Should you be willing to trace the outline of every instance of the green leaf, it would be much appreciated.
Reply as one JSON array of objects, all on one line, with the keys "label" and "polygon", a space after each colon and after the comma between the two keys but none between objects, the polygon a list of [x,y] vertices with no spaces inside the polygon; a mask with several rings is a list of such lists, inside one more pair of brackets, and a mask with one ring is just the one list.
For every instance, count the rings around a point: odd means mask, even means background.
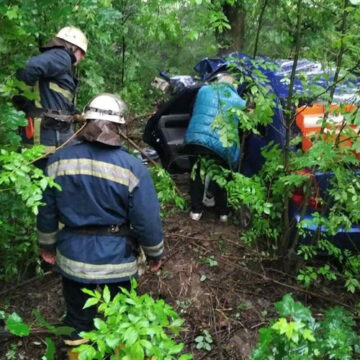
[{"label": "green leaf", "polygon": [[95,297],[95,292],[91,290],[84,288],[81,289],[83,293],[90,295],[91,297]]},{"label": "green leaf", "polygon": [[131,346],[129,350],[130,353],[133,358],[139,360],[143,360],[144,358],[144,351],[142,347],[139,342],[137,342]]},{"label": "green leaf", "polygon": [[137,331],[133,327],[129,327],[125,332],[123,337],[126,343],[126,344],[130,345],[134,344],[137,340],[138,339],[138,335]]},{"label": "green leaf", "polygon": [[193,355],[189,354],[183,354],[183,356],[182,354],[178,360],[188,360],[193,359]]},{"label": "green leaf", "polygon": [[94,347],[90,345],[86,344],[84,344],[74,349],[73,352],[79,352],[79,357],[78,355],[79,360],[91,360],[95,359],[96,355],[96,351]]},{"label": "green leaf", "polygon": [[54,360],[55,358],[56,348],[54,343],[51,339],[47,337],[46,340],[46,347],[47,345],[46,351],[43,357],[42,356],[42,360]]},{"label": "green leaf", "polygon": [[50,331],[52,332],[52,333],[57,336],[70,335],[75,329],[73,327],[63,326],[58,326],[60,327],[56,327]]},{"label": "green leaf", "polygon": [[39,310],[34,309],[32,312],[32,313],[36,318],[36,319],[39,323],[41,325],[47,329],[50,330],[54,330],[55,328],[55,326],[51,324],[48,323],[41,315],[38,311]]},{"label": "green leaf", "polygon": [[6,322],[6,326],[11,333],[18,336],[22,337],[23,336],[28,336],[30,332],[29,326],[23,322],[20,316],[16,313],[12,313],[7,319]]},{"label": "green leaf", "polygon": [[106,331],[107,325],[106,327],[106,323],[101,319],[97,318],[94,319],[94,324],[95,328],[103,331]]},{"label": "green leaf", "polygon": [[18,13],[19,9],[17,5],[10,7],[9,8],[6,13],[6,15],[10,21],[11,20],[16,19],[18,17]]},{"label": "green leaf", "polygon": [[179,344],[178,344],[174,346],[169,349],[169,354],[176,354],[183,350],[184,345],[185,344],[181,343]]},{"label": "green leaf", "polygon": [[175,320],[171,323],[172,328],[173,327],[179,327],[183,325],[184,324],[184,320],[182,319],[177,319]]},{"label": "green leaf", "polygon": [[105,285],[103,292],[103,297],[106,304],[108,304],[110,300],[110,291],[107,285]]},{"label": "green leaf", "polygon": [[275,307],[278,309],[280,316],[285,317],[292,316],[295,320],[312,321],[313,319],[310,310],[299,302],[295,302],[290,294],[285,294],[281,302],[279,302],[275,303]]},{"label": "green leaf", "polygon": [[113,333],[107,336],[106,337],[105,341],[108,346],[113,349],[114,349],[120,344],[121,340],[121,336]]},{"label": "green leaf", "polygon": [[100,299],[98,298],[89,298],[86,302],[84,306],[83,305],[83,309],[86,309],[87,308],[95,305],[98,304],[98,303]]},{"label": "green leaf", "polygon": [[309,329],[305,329],[302,334],[303,338],[306,340],[308,340],[312,342],[315,342],[315,337],[313,336],[313,332]]}]

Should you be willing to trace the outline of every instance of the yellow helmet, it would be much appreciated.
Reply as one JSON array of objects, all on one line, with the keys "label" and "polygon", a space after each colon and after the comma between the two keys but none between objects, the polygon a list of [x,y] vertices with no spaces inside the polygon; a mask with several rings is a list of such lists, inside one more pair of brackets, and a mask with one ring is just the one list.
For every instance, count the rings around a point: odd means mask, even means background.
[{"label": "yellow helmet", "polygon": [[56,35],[56,37],[66,41],[76,46],[86,53],[88,45],[88,40],[83,32],[78,28],[72,26],[68,26],[61,29]]}]

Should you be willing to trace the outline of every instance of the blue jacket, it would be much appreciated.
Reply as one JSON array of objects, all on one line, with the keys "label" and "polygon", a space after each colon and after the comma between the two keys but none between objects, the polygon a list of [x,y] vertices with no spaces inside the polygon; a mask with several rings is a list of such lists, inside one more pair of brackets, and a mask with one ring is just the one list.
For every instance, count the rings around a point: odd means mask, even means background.
[{"label": "blue jacket", "polygon": [[[61,186],[62,192],[51,187],[45,191],[44,198],[46,205],[39,208],[39,214],[37,222],[39,245],[45,249],[57,249],[56,263],[62,275],[73,280],[86,283],[107,283],[127,280],[137,274],[136,251],[137,245],[141,245],[147,257],[154,260],[161,258],[163,253],[163,245],[159,206],[156,193],[148,170],[142,163],[120,147],[116,148],[96,143],[84,142],[61,149],[49,158],[47,173]],[[117,236],[110,234],[79,233],[73,228],[96,226],[123,225],[128,223],[132,225],[134,237]],[[58,232],[59,222],[66,226]]]},{"label": "blue jacket", "polygon": [[214,85],[206,85],[201,88],[197,95],[190,123],[186,132],[184,140],[185,144],[198,145],[214,152],[232,168],[236,170],[240,155],[240,148],[239,143],[235,143],[230,147],[224,147],[220,139],[219,128],[212,128],[212,123],[216,116],[222,114],[225,121],[233,121],[236,129],[238,129],[238,118],[228,113],[227,110],[234,107],[241,108],[247,104],[237,93],[234,87],[227,83],[219,83]]},{"label": "blue jacket", "polygon": [[[70,113],[76,112],[73,102],[77,86],[77,81],[72,72],[72,65],[76,60],[73,54],[68,49],[57,47],[48,49],[39,55],[31,58],[27,62],[24,69],[17,70],[17,78],[30,86],[33,86],[40,96],[40,104],[38,101],[34,104],[40,108],[56,110],[63,110]],[[39,126],[39,130],[35,124],[35,130],[34,143],[48,146],[59,146],[74,133],[72,128],[60,132],[52,129],[46,129]],[[28,140],[23,136],[24,142],[32,143],[34,142]]]}]

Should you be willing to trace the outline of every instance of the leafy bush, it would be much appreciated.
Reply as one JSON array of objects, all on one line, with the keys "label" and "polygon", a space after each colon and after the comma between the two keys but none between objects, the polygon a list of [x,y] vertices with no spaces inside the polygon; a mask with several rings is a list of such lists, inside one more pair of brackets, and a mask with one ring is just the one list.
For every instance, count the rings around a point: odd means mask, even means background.
[{"label": "leafy bush", "polygon": [[[223,168],[217,162],[210,159],[203,159],[195,165],[200,167],[200,174],[204,180],[206,173],[227,191],[229,205],[238,213],[243,205],[247,206],[252,216],[252,226],[240,235],[243,241],[250,244],[260,240],[266,247],[265,251],[283,257],[286,270],[296,268],[289,265],[295,254],[304,256],[305,264],[298,275],[298,280],[307,287],[315,281],[328,281],[342,280],[347,291],[354,292],[360,289],[360,267],[359,258],[353,253],[338,248],[331,243],[331,238],[340,231],[349,229],[360,221],[360,212],[357,205],[360,194],[360,183],[357,169],[359,165],[358,155],[359,143],[358,135],[351,127],[360,122],[358,110],[347,111],[345,106],[341,104],[334,114],[343,116],[344,120],[340,129],[331,125],[328,120],[330,107],[326,107],[322,126],[327,129],[326,135],[319,133],[312,138],[313,145],[305,152],[299,149],[300,138],[293,137],[288,147],[271,142],[262,148],[261,154],[265,161],[258,174],[248,178],[240,173]],[[241,109],[229,109],[230,115],[236,114],[240,121],[239,126],[242,148],[241,154],[244,154],[246,138],[249,134],[259,135],[259,128],[271,123],[275,105],[273,95],[269,94],[268,81],[258,69],[264,66],[261,62],[253,60],[250,75],[241,75],[240,83],[247,87],[242,95],[251,103],[255,103],[255,109],[248,112]],[[223,146],[229,146],[238,141],[234,139],[234,130],[221,124],[226,122],[227,114],[223,114],[212,121],[220,135]],[[290,219],[290,200],[293,193],[301,190],[303,195],[299,219]],[[331,269],[313,261],[317,255],[326,253],[342,265],[337,269]],[[310,199],[319,205],[319,210],[309,210]],[[301,246],[302,238],[311,239],[311,245]],[[317,87],[314,92],[325,94],[330,90]],[[240,71],[235,64],[231,69],[235,75]],[[344,137],[352,146],[341,146]],[[291,113],[293,123],[296,116],[295,105]],[[289,111],[276,104],[285,116]],[[305,95],[297,94],[295,104]],[[239,170],[243,160],[240,156]],[[245,64],[241,64],[244,69],[248,70]],[[311,212],[312,219],[306,215]]]},{"label": "leafy bush", "polygon": [[45,176],[41,170],[32,165],[32,162],[40,156],[43,152],[43,146],[38,146],[31,149],[26,149],[21,152],[9,151],[4,149],[0,150],[0,235],[0,279],[7,280],[17,275],[28,266],[36,262],[38,257],[37,252],[37,245],[35,229],[35,217],[42,200],[42,194],[47,186],[57,186],[53,180]]},{"label": "leafy bush", "polygon": [[201,335],[200,335],[195,338],[196,348],[200,350],[203,349],[207,351],[211,351],[212,347],[213,340],[211,335],[210,334],[207,330],[201,329]]},{"label": "leafy bush", "polygon": [[173,180],[167,171],[159,166],[154,166],[149,169],[154,183],[158,198],[161,205],[162,214],[164,211],[165,205],[170,204],[174,204],[178,209],[184,210],[185,206],[185,202],[183,198],[179,194],[175,184]]},{"label": "leafy bush", "polygon": [[326,311],[322,321],[317,321],[312,317],[310,309],[304,306],[299,302],[294,301],[290,294],[286,294],[281,301],[274,304],[279,313],[280,318],[274,321],[267,327],[260,330],[258,345],[253,351],[250,360],[300,360],[325,359],[350,360],[360,353],[360,337],[354,329],[355,322],[350,312],[340,307],[331,308]]},{"label": "leafy bush", "polygon": [[146,358],[154,360],[169,360],[174,359],[183,360],[192,359],[192,355],[186,354],[177,357],[184,347],[183,343],[176,344],[174,340],[166,333],[169,331],[177,336],[183,322],[174,310],[162,300],[156,301],[147,294],[140,296],[136,293],[136,280],[133,279],[131,291],[122,288],[120,293],[111,300],[109,289],[105,285],[102,295],[98,290],[93,291],[86,289],[82,290],[90,296],[83,308],[98,305],[98,312],[103,314],[103,318],[94,319],[95,331],[79,333],[83,338],[91,340],[92,344],[84,344],[73,350],[79,352],[79,360],[107,359],[110,354],[111,359],[136,360],[142,360]]}]

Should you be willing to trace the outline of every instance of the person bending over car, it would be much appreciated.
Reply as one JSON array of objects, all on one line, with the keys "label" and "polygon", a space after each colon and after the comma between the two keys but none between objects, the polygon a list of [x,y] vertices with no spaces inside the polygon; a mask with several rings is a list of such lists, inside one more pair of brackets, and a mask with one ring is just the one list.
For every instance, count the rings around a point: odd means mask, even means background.
[{"label": "person bending over car", "polygon": [[[189,151],[193,156],[193,166],[200,155],[209,156],[217,160],[221,166],[236,170],[237,168],[240,156],[240,147],[239,142],[235,142],[229,147],[224,146],[220,138],[220,132],[221,124],[214,126],[213,122],[216,119],[226,122],[232,122],[231,126],[237,131],[239,119],[228,111],[231,108],[245,108],[246,102],[238,94],[233,84],[234,78],[227,74],[220,74],[216,84],[202,86],[196,97],[193,113],[189,125],[185,135],[184,141]],[[200,176],[200,166],[198,166],[195,175],[195,179],[191,180],[190,187],[191,208],[190,217],[193,220],[200,220],[203,212],[203,204],[204,190],[205,186]],[[207,191],[209,196],[213,195],[215,199],[216,208],[220,221],[226,222],[229,214],[226,191],[211,181]]]}]

